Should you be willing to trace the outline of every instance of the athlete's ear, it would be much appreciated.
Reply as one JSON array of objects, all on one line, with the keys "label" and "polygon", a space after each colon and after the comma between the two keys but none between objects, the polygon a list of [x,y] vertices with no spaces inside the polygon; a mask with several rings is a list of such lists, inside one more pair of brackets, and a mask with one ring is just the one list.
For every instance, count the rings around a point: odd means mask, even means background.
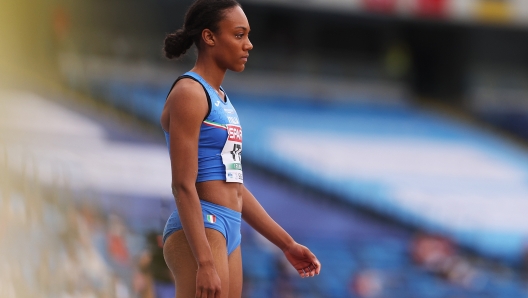
[{"label": "athlete's ear", "polygon": [[209,46],[214,46],[215,44],[215,40],[213,32],[209,29],[204,29],[202,32],[202,38],[205,44]]}]

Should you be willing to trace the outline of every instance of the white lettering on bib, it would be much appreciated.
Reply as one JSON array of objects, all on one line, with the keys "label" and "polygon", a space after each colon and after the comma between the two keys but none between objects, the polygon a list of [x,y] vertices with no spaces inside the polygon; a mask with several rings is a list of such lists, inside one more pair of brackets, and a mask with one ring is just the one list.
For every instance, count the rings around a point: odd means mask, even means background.
[{"label": "white lettering on bib", "polygon": [[228,136],[226,142],[223,149],[221,153],[223,163],[226,169],[226,182],[234,182],[243,183],[243,178],[241,162],[242,142],[242,130],[240,125],[226,124]]}]

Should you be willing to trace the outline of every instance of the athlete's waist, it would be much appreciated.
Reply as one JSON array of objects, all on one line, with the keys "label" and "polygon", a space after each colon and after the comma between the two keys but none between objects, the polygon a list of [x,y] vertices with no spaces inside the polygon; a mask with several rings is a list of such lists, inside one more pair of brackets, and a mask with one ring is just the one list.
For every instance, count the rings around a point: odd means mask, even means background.
[{"label": "athlete's waist", "polygon": [[196,187],[198,195],[201,200],[205,201],[225,207],[233,210],[237,212],[241,212],[242,208],[242,198],[243,184],[239,183],[227,182],[225,180],[213,180],[201,182],[196,183]]}]

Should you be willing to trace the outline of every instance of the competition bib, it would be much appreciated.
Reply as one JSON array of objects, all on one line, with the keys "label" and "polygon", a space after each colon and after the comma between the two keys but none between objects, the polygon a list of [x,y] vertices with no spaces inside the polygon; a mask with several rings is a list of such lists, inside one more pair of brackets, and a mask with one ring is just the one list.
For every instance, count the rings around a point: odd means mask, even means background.
[{"label": "competition bib", "polygon": [[243,178],[241,162],[242,142],[242,130],[240,125],[227,124],[227,130],[228,136],[225,144],[223,149],[221,153],[223,163],[226,169],[226,182],[234,182],[243,183]]}]

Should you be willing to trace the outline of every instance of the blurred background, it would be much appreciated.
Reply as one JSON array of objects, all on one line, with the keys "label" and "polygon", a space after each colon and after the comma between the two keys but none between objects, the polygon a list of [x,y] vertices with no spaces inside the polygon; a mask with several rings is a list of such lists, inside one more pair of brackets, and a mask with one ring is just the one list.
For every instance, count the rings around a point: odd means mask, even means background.
[{"label": "blurred background", "polygon": [[[316,254],[323,265],[321,274],[313,279],[299,279],[278,250],[247,226],[243,225],[244,297],[384,297],[395,298],[528,297],[528,3],[523,0],[240,0],[251,24],[254,48],[244,73],[228,73],[223,84],[240,117],[245,132],[244,155],[245,183],[275,220]],[[82,0],[3,0],[0,12],[0,266],[0,297],[174,297],[174,286],[161,254],[160,237],[166,220],[175,206],[170,189],[170,165],[159,118],[168,90],[177,76],[194,66],[195,51],[176,62],[162,58],[163,37],[180,27],[190,0]]]}]

